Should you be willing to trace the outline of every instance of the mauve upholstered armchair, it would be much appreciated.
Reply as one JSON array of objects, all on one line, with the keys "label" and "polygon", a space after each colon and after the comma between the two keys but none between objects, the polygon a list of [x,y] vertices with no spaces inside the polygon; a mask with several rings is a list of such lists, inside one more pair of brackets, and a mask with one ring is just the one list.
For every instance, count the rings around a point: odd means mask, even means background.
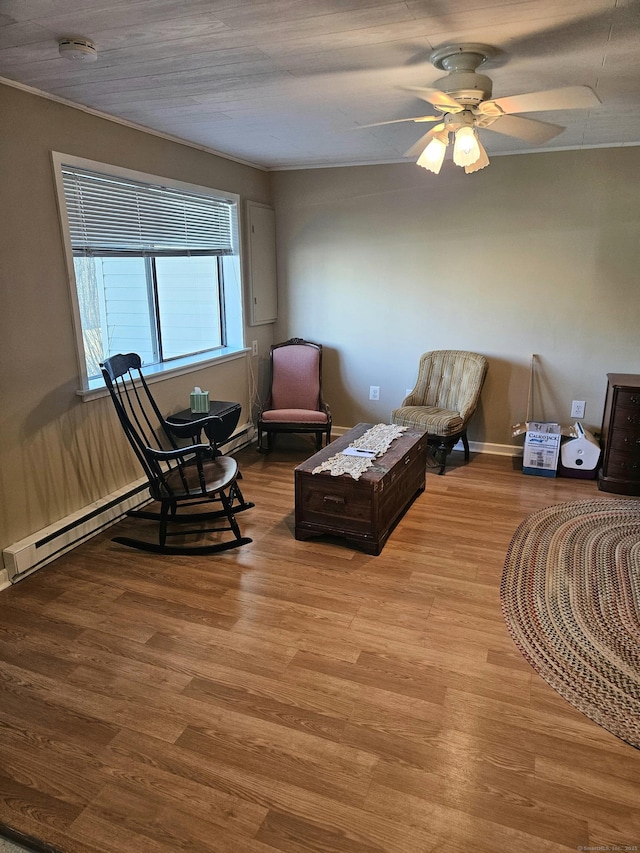
[{"label": "mauve upholstered armchair", "polygon": [[467,426],[476,409],[488,367],[487,359],[483,355],[472,352],[453,350],[441,350],[424,353],[421,357],[416,385],[399,408],[392,411],[391,416],[392,423],[425,430],[435,458],[440,467],[439,474],[444,472],[448,453],[460,439],[463,444],[465,461],[469,460],[469,446],[467,436]]},{"label": "mauve upholstered armchair", "polygon": [[[322,396],[322,345],[298,338],[292,338],[285,342],[273,345],[270,352],[271,370],[271,385],[268,397],[258,416],[258,450],[263,453],[272,450],[274,433],[315,433],[317,450],[321,449],[324,435],[328,445],[331,440],[331,413]],[[266,448],[263,442],[266,434]]]}]

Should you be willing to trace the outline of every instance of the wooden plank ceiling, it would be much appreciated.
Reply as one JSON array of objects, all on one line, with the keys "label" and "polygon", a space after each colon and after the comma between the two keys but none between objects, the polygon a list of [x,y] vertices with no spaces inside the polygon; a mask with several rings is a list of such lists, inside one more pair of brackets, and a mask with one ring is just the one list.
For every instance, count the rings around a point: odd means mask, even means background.
[{"label": "wooden plank ceiling", "polygon": [[[535,114],[539,118],[567,128],[543,149],[640,144],[640,2],[636,0],[439,0],[188,0],[82,0],[2,0],[0,7],[0,74],[3,78],[270,169],[402,161],[403,154],[427,128],[410,122],[364,129],[365,124],[425,114],[430,109],[404,86],[429,86],[444,74],[429,62],[430,51],[443,44],[480,41],[498,48],[498,56],[480,69],[492,78],[494,97],[582,84],[594,88],[603,103],[595,109]],[[96,44],[99,54],[96,63],[69,62],[58,54],[58,39],[69,35],[86,37]],[[489,155],[531,150],[531,145],[490,131],[481,132]]]}]

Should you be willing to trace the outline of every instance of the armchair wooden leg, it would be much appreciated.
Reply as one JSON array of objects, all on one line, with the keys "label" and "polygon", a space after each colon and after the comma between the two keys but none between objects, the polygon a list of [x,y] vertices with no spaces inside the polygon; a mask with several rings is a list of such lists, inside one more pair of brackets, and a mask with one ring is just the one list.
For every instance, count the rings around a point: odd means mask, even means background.
[{"label": "armchair wooden leg", "polygon": [[466,430],[460,436],[462,441],[464,449],[464,457],[465,461],[469,461],[470,456],[469,449],[469,442],[468,442]]},{"label": "armchair wooden leg", "polygon": [[444,474],[446,463],[446,458],[448,454],[449,449],[443,440],[436,448],[433,455],[436,461],[440,467],[438,473],[440,475]]},{"label": "armchair wooden leg", "polygon": [[259,427],[258,432],[257,451],[264,454],[269,453],[272,448],[272,433],[267,429],[265,430]]}]

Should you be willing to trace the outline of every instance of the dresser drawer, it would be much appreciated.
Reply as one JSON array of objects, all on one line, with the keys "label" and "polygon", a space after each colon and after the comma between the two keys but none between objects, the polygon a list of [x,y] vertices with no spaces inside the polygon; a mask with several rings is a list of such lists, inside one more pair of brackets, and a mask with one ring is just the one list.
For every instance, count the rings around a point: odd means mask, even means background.
[{"label": "dresser drawer", "polygon": [[623,408],[634,408],[640,410],[640,390],[623,389],[619,389],[616,398],[616,408],[622,407]]},{"label": "dresser drawer", "polygon": [[628,453],[617,451],[612,448],[609,453],[606,472],[607,476],[616,479],[640,481],[640,456],[634,456]]},{"label": "dresser drawer", "polygon": [[613,414],[612,423],[612,427],[626,429],[636,428],[640,431],[640,406],[635,407],[629,406],[617,406]]},{"label": "dresser drawer", "polygon": [[624,454],[630,458],[636,459],[640,459],[640,430],[631,430],[616,428],[610,432],[609,443],[610,451]]}]

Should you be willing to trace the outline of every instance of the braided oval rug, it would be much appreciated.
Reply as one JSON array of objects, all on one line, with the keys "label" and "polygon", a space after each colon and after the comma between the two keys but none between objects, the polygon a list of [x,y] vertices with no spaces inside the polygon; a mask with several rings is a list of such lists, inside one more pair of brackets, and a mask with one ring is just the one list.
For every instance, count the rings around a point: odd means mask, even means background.
[{"label": "braided oval rug", "polygon": [[503,615],[512,638],[532,667],[563,697],[588,717],[634,747],[640,748],[640,501],[628,499],[602,499],[555,505],[533,514],[522,522],[511,541],[501,582],[501,596]]}]

